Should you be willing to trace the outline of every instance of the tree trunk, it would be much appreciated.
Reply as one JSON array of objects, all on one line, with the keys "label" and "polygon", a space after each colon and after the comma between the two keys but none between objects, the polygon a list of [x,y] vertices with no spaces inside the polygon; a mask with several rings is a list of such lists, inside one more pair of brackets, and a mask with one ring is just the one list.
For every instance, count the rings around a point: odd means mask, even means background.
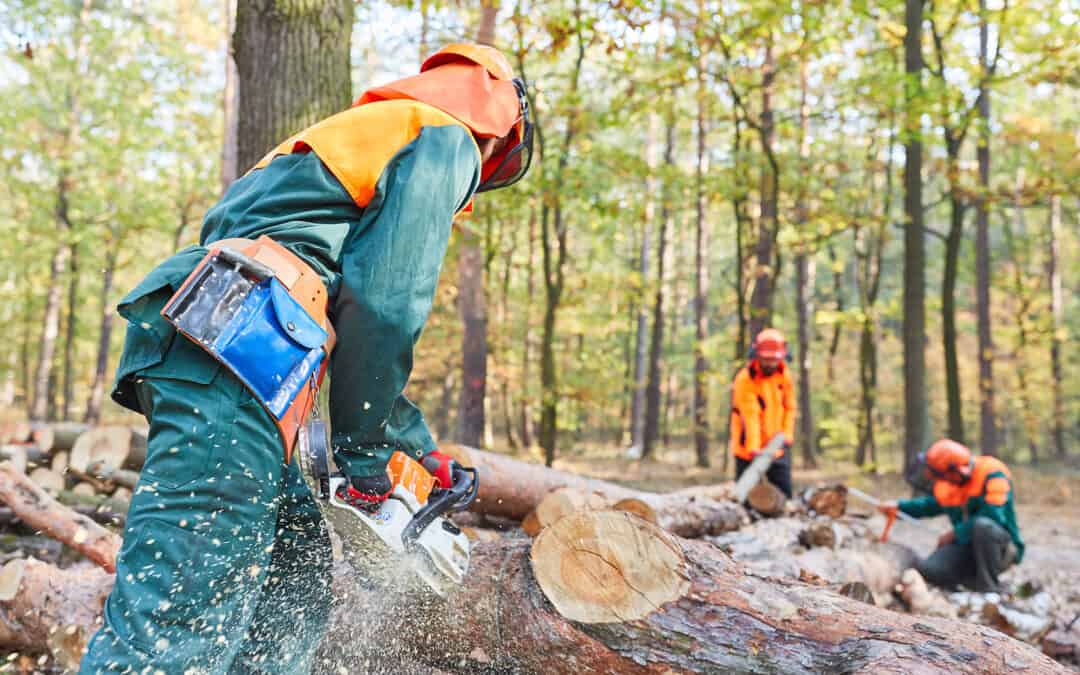
[{"label": "tree trunk", "polygon": [[[796,259],[797,317],[798,349],[799,441],[804,466],[808,468],[816,467],[815,448],[815,431],[813,416],[810,373],[811,369],[810,346],[814,311],[813,306],[815,278],[815,265],[806,243],[800,243]],[[807,196],[809,175],[809,112],[807,100],[807,63],[804,55],[800,64],[799,147],[799,158],[802,176],[796,208],[796,220],[801,230],[805,229],[808,218]]]},{"label": "tree trunk", "polygon": [[[483,442],[486,419],[485,413],[488,357],[487,330],[488,319],[484,279],[484,255],[481,238],[466,227],[460,243],[458,266],[458,307],[463,325],[462,342],[462,386],[459,393],[458,412],[455,439],[466,444],[480,446]],[[479,44],[493,45],[494,41],[495,22],[499,7],[497,1],[483,0],[476,33]]]},{"label": "tree trunk", "polygon": [[923,0],[906,0],[905,5],[905,94],[907,111],[905,125],[904,207],[905,211],[903,291],[903,357],[905,434],[904,439],[904,466],[909,467],[915,463],[917,455],[925,448],[929,434],[925,363],[926,328],[925,323],[925,270],[926,262],[923,226],[921,117],[923,60],[921,50]]},{"label": "tree trunk", "polygon": [[[654,180],[657,194],[661,195],[661,211],[659,221],[656,286],[654,299],[652,332],[649,353],[642,458],[654,457],[656,444],[660,435],[661,401],[661,390],[664,342],[665,302],[669,229],[672,217],[667,181]],[[664,166],[669,168],[674,158],[675,130],[675,121],[669,112],[665,126]]]},{"label": "tree trunk", "polygon": [[[1025,287],[1023,267],[1015,241],[1012,223],[1005,217],[1002,227],[1006,242],[1006,248],[1011,259],[1015,311],[1014,316],[1017,332],[1017,339],[1014,358],[1021,417],[1032,464],[1038,464],[1039,460],[1038,444],[1039,438],[1039,426],[1036,417],[1036,408],[1032,399],[1028,377],[1029,369],[1026,363],[1025,353],[1028,345],[1029,318],[1034,300],[1029,290]],[[1021,223],[1021,236],[1023,236],[1023,211],[1017,198],[1015,204],[1018,222]]]},{"label": "tree trunk", "polygon": [[[956,286],[965,210],[959,191],[959,186],[953,182],[958,180],[956,165],[957,158],[951,157],[949,161],[951,168],[946,172],[951,176],[957,177],[950,179],[950,227],[946,237],[942,286],[942,337],[943,341],[948,417],[948,438],[964,444],[965,440],[957,346],[956,311]],[[956,152],[960,151],[957,144]]]},{"label": "tree trunk", "polygon": [[520,461],[503,455],[455,445],[440,445],[440,451],[449,455],[463,465],[477,468],[482,476],[478,497],[471,508],[475,513],[520,521],[532,513],[549,493],[559,488],[570,488],[586,494],[596,494],[613,503],[625,499],[637,499],[653,508],[661,526],[680,536],[695,537],[738,529],[744,521],[747,512],[730,498],[730,486],[726,484],[685,489],[669,493],[661,494],[631,489],[607,482]]},{"label": "tree trunk", "polygon": [[[564,216],[562,190],[570,152],[577,133],[577,124],[581,103],[575,103],[575,107],[568,112],[562,143],[557,160],[550,193],[546,197],[542,206],[541,229],[542,259],[545,289],[545,307],[541,361],[541,374],[542,394],[539,439],[548,467],[555,459],[558,427],[558,380],[554,357],[554,344],[557,315],[565,285],[565,268],[567,260],[567,241],[568,231]],[[573,20],[577,45],[576,56],[567,94],[571,101],[577,96],[586,47],[579,2],[575,2]],[[539,121],[536,123],[542,166],[545,147]],[[534,99],[532,109],[538,113]]]},{"label": "tree trunk", "polygon": [[774,241],[778,228],[779,170],[773,147],[775,134],[774,113],[772,106],[773,87],[776,67],[772,35],[766,38],[762,70],[762,106],[759,132],[762,149],[768,161],[762,170],[760,192],[760,215],[757,240],[755,281],[750,303],[749,336],[751,343],[759,332],[770,325],[774,286],[776,278],[776,267],[774,257]]},{"label": "tree trunk", "polygon": [[528,235],[528,263],[526,283],[527,300],[522,313],[522,321],[524,325],[522,341],[522,363],[520,425],[520,431],[522,446],[527,449],[533,446],[533,407],[529,392],[530,368],[533,357],[533,337],[531,312],[535,295],[535,250],[536,228],[536,208],[531,205],[529,214]]},{"label": "tree trunk", "polygon": [[1047,276],[1049,281],[1052,335],[1051,336],[1051,363],[1053,402],[1052,436],[1057,455],[1061,459],[1066,458],[1066,448],[1064,436],[1065,402],[1063,391],[1063,382],[1064,378],[1062,352],[1067,330],[1064,323],[1064,306],[1060,265],[1061,217],[1061,195],[1054,194],[1050,198],[1050,207],[1048,217],[1049,240],[1048,246]]},{"label": "tree trunk", "polygon": [[455,440],[472,445],[482,445],[485,417],[484,405],[486,394],[487,372],[487,315],[483,276],[483,252],[476,233],[465,233],[459,251],[458,270],[459,274],[458,293],[458,306],[463,323],[462,344],[462,384],[459,395]]},{"label": "tree trunk", "polygon": [[[651,374],[651,360],[647,360],[648,348],[648,317],[646,297],[652,230],[655,224],[655,197],[659,193],[656,173],[657,163],[657,136],[659,128],[659,117],[654,113],[649,113],[645,144],[645,153],[648,170],[645,191],[645,200],[641,231],[641,242],[638,260],[639,290],[637,303],[638,307],[636,321],[631,407],[631,446],[644,449],[645,443],[646,373]],[[658,255],[663,255],[661,242]]]},{"label": "tree trunk", "polygon": [[[933,673],[1003,675],[1016,672],[1067,673],[1067,669],[1033,648],[994,631],[959,621],[898,614],[800,581],[763,578],[750,573],[710,543],[682,540],[627,512],[607,511],[577,514],[561,519],[533,540],[510,539],[474,544],[467,583],[437,607],[440,621],[417,621],[415,602],[385,603],[386,595],[358,589],[350,607],[379,606],[371,621],[349,624],[355,643],[376,646],[375,653],[391,648],[396,661],[404,653],[451,673],[487,672],[529,675],[692,673]],[[0,601],[8,626],[36,620],[34,635],[44,640],[61,622],[89,635],[95,624],[86,608],[99,608],[111,585],[110,575],[74,576],[55,567],[28,563],[18,573],[9,598]],[[57,612],[45,615],[37,605],[55,600]],[[37,628],[46,617],[53,617],[53,625]],[[40,580],[33,586],[28,571]]]},{"label": "tree trunk", "polygon": [[977,156],[979,179],[979,189],[976,201],[976,303],[978,346],[980,404],[980,445],[983,454],[995,455],[997,451],[997,437],[994,404],[993,366],[994,350],[991,328],[991,310],[990,287],[992,281],[988,199],[990,187],[990,93],[988,80],[991,74],[988,52],[988,29],[986,0],[979,0],[980,22],[979,36],[982,77],[978,101],[980,123]]},{"label": "tree trunk", "polygon": [[67,172],[62,172],[58,181],[57,194],[56,217],[59,235],[59,240],[51,262],[50,273],[42,324],[41,340],[34,380],[34,392],[29,414],[32,420],[43,421],[48,418],[50,394],[50,378],[59,330],[62,279],[70,254],[70,247],[67,241],[67,237],[70,230],[67,217],[70,183]]},{"label": "tree trunk", "polygon": [[79,279],[78,246],[71,246],[71,254],[69,262],[68,297],[63,365],[63,400],[59,418],[64,421],[69,420],[73,404],[74,392],[75,343],[78,323],[78,295]]},{"label": "tree trunk", "polygon": [[1029,646],[983,628],[957,621],[901,615],[800,582],[756,577],[708,543],[678,539],[631,515],[612,511],[578,514],[562,519],[530,543],[518,540],[477,545],[467,585],[450,599],[440,622],[407,621],[404,609],[382,617],[412,654],[422,655],[441,667],[490,672],[556,675],[586,673],[631,675],[653,673],[948,673],[1011,674],[1023,668],[1031,672],[1066,673],[1066,669]]},{"label": "tree trunk", "polygon": [[237,69],[237,172],[243,173],[260,160],[268,151],[293,134],[347,107],[351,100],[350,53],[354,3],[349,0],[331,0],[313,3],[302,0],[238,0],[232,47]]},{"label": "tree trunk", "polygon": [[[834,245],[831,240],[825,244],[829,258],[833,284],[833,294],[835,305],[835,311],[838,317],[843,315],[846,309],[844,289],[844,266],[838,259]],[[830,386],[834,383],[835,365],[836,356],[838,352],[843,322],[838,320],[833,323],[833,332],[829,343],[827,363],[827,380]]]},{"label": "tree trunk", "polygon": [[[699,44],[697,70],[697,153],[695,169],[695,215],[696,221],[695,236],[695,285],[694,298],[695,320],[694,363],[694,379],[692,412],[694,445],[697,467],[708,467],[710,463],[709,451],[708,386],[709,365],[705,354],[705,343],[709,335],[707,298],[708,300],[708,269],[709,265],[708,246],[709,232],[705,214],[706,204],[705,175],[708,170],[706,116],[707,99],[704,73],[706,69],[705,48]],[[699,21],[704,21],[704,7],[698,2]]]},{"label": "tree trunk", "polygon": [[[745,229],[749,220],[745,211],[746,192],[741,185],[736,185],[735,196],[732,201],[735,222],[734,279],[734,287],[737,321],[737,333],[735,342],[733,360],[742,361],[747,353],[747,339],[748,321],[746,311],[745,264]],[[735,180],[740,180],[743,174],[742,155],[741,119],[736,107],[734,118],[734,130],[732,142],[733,165]]]},{"label": "tree trunk", "polygon": [[239,174],[238,161],[238,111],[237,90],[238,74],[233,48],[233,40],[236,27],[237,7],[238,0],[224,0],[224,10],[226,17],[225,68],[225,82],[222,103],[224,124],[221,171],[221,192],[224,193]]},{"label": "tree trunk", "polygon": [[106,384],[108,380],[108,365],[110,350],[112,329],[115,315],[110,301],[118,257],[119,243],[111,240],[108,243],[109,249],[107,253],[103,272],[101,298],[101,320],[96,363],[84,420],[88,424],[95,425],[100,423],[102,406]]}]

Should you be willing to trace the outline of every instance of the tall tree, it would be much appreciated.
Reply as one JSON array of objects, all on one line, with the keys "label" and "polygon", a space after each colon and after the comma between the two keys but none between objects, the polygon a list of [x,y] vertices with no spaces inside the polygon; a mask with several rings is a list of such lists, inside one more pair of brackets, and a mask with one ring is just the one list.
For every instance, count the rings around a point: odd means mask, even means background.
[{"label": "tall tree", "polygon": [[[659,116],[654,112],[649,112],[645,142],[645,154],[648,171],[645,183],[645,201],[641,229],[641,236],[637,270],[640,290],[637,306],[633,363],[633,373],[631,402],[631,445],[641,449],[644,445],[646,382],[648,363],[648,315],[645,289],[649,271],[652,231],[655,225],[655,197],[658,193],[656,172],[659,124]],[[658,40],[657,55],[658,61],[662,54],[662,40]]]},{"label": "tall tree", "polygon": [[[813,309],[815,271],[813,257],[808,250],[807,236],[809,159],[809,108],[807,98],[808,80],[806,55],[804,50],[800,57],[799,80],[800,84],[799,107],[799,163],[801,176],[796,206],[796,221],[802,231],[804,240],[799,242],[796,258],[796,308],[797,312],[798,358],[799,441],[804,467],[815,467],[815,429],[813,419],[810,349]],[[804,11],[803,20],[805,25],[806,15]]]},{"label": "tall tree", "polygon": [[[666,308],[665,299],[667,276],[668,243],[673,215],[672,211],[670,179],[666,176],[658,191],[661,199],[661,210],[659,221],[656,282],[654,295],[653,320],[649,357],[648,379],[647,383],[642,458],[652,457],[660,434],[661,412],[661,391],[663,356],[665,337],[664,325]],[[669,170],[674,161],[676,133],[676,121],[673,108],[669,107],[666,115],[665,132],[664,167]]]},{"label": "tall tree", "polygon": [[1052,436],[1057,455],[1061,460],[1066,457],[1066,446],[1064,438],[1065,408],[1063,389],[1064,373],[1062,363],[1062,348],[1065,341],[1064,306],[1060,259],[1061,253],[1061,196],[1053,193],[1050,197],[1050,205],[1048,217],[1048,241],[1047,274],[1049,282],[1051,317],[1051,365],[1053,404]]},{"label": "tall tree", "polygon": [[[997,437],[994,404],[993,364],[994,350],[991,326],[991,255],[989,237],[989,212],[988,203],[990,183],[990,79],[996,66],[996,61],[991,65],[988,44],[988,22],[986,0],[979,0],[979,59],[982,70],[978,97],[979,123],[979,140],[976,153],[978,162],[979,188],[976,204],[976,302],[978,346],[980,404],[980,446],[984,454],[994,455],[997,451]],[[998,51],[1000,52],[1000,29]]]},{"label": "tall tree", "polygon": [[232,46],[237,69],[237,171],[243,173],[280,142],[306,127],[347,107],[351,100],[350,53],[354,3],[350,0],[326,0],[322,2],[303,0],[238,0]]},{"label": "tall tree", "polygon": [[762,151],[765,155],[766,163],[762,169],[760,191],[760,215],[756,248],[756,267],[754,285],[750,303],[750,337],[751,342],[761,330],[770,325],[774,290],[776,282],[775,242],[779,225],[778,219],[780,188],[779,184],[780,170],[775,148],[775,125],[773,103],[776,69],[774,37],[771,32],[766,36],[761,69],[761,109],[758,130]]},{"label": "tall tree", "polygon": [[906,80],[905,85],[906,116],[905,127],[904,207],[905,211],[903,289],[904,432],[905,466],[912,467],[918,454],[925,448],[929,434],[925,360],[925,269],[926,261],[923,225],[922,174],[922,143],[921,122],[923,98],[922,85],[923,61],[921,47],[924,0],[905,0],[905,32],[904,43]]},{"label": "tall tree", "polygon": [[[482,241],[472,227],[463,227],[458,260],[458,307],[463,325],[462,342],[462,386],[459,393],[457,426],[454,437],[458,442],[477,447],[482,446],[486,421],[485,412],[486,403],[488,350],[487,337],[488,318],[485,291]],[[479,18],[476,31],[476,42],[494,46],[496,20],[499,9],[499,0],[481,0]],[[493,208],[491,204],[481,206],[485,210]]]},{"label": "tall tree", "polygon": [[[566,97],[568,106],[562,140],[551,176],[544,175],[545,196],[541,210],[541,241],[545,304],[541,350],[541,387],[542,391],[539,442],[544,451],[545,462],[549,467],[555,459],[558,429],[559,379],[555,361],[556,324],[566,285],[566,268],[568,260],[568,227],[565,198],[563,191],[572,148],[578,134],[582,111],[579,89],[586,48],[585,27],[579,0],[575,0],[569,29],[576,43]],[[537,139],[543,147],[542,134]],[[536,110],[534,97],[532,108]]]},{"label": "tall tree", "polygon": [[695,279],[694,301],[695,319],[694,362],[694,381],[692,409],[694,446],[697,466],[708,467],[710,463],[709,453],[708,386],[709,365],[706,357],[705,344],[709,335],[708,316],[709,225],[706,217],[707,199],[705,180],[708,169],[707,140],[707,91],[705,77],[707,48],[705,42],[706,13],[703,0],[698,0],[695,32],[696,52],[696,124],[697,150],[695,166]]},{"label": "tall tree", "polygon": [[[71,163],[82,134],[82,92],[73,76],[66,90],[67,113],[59,151],[60,167],[57,174],[54,213],[58,240],[52,259],[42,323],[41,342],[34,379],[34,391],[29,413],[32,420],[43,420],[47,417],[50,394],[50,377],[59,329],[60,305],[63,277],[71,252],[70,240],[72,229],[70,196],[74,186],[74,169]],[[74,52],[70,59],[73,75],[85,72],[89,57],[90,35],[89,27],[93,0],[84,0],[78,17]]]}]

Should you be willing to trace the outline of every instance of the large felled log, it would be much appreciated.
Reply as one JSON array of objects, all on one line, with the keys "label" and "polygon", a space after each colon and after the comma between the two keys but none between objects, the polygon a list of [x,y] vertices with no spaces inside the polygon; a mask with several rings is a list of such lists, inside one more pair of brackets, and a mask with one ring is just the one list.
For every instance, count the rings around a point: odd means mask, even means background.
[{"label": "large felled log", "polygon": [[51,497],[9,463],[4,462],[0,464],[0,501],[4,502],[27,524],[79,551],[88,558],[111,572],[115,571],[115,558],[121,542],[120,537],[99,525],[89,518],[74,512]]},{"label": "large felled log", "polygon": [[103,604],[113,584],[113,576],[100,568],[86,566],[63,569],[32,559],[9,561],[0,571],[0,644],[3,648],[39,652],[47,649],[55,653],[79,654],[90,636],[100,623]]},{"label": "large felled log", "polygon": [[76,470],[86,473],[94,462],[113,468],[139,470],[145,461],[147,442],[147,438],[144,432],[125,426],[104,426],[90,429],[79,436],[71,450],[69,458],[69,465]]},{"label": "large felled log", "polygon": [[604,511],[573,514],[548,527],[531,545],[521,540],[477,545],[466,587],[438,611],[440,621],[416,621],[388,610],[386,626],[394,626],[397,646],[454,670],[548,674],[765,673],[954,673],[1003,674],[1016,672],[1065,673],[1065,669],[1030,647],[987,628],[949,620],[901,615],[796,581],[763,579],[746,573],[740,565],[705,542],[680,539],[626,513]]},{"label": "large felled log", "polygon": [[474,466],[480,470],[480,490],[472,509],[483,514],[522,521],[536,508],[547,494],[561,487],[572,488],[582,493],[599,495],[612,503],[625,499],[637,499],[652,508],[660,525],[669,531],[684,537],[695,537],[738,529],[747,519],[745,510],[738,504],[725,498],[730,493],[726,486],[695,488],[664,494],[653,493],[626,488],[606,481],[588,478],[497,454],[457,445],[442,445],[439,449],[466,466]]}]

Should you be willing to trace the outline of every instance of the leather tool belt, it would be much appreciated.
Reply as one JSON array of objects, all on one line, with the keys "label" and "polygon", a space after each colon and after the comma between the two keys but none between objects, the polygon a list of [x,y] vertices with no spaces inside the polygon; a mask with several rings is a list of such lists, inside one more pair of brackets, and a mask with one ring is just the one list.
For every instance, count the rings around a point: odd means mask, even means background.
[{"label": "leather tool belt", "polygon": [[290,463],[298,432],[312,411],[336,336],[327,315],[327,291],[318,275],[303,260],[265,235],[256,240],[233,238],[212,242],[208,253],[163,308],[163,317],[232,372],[274,419],[281,434],[286,464]]}]

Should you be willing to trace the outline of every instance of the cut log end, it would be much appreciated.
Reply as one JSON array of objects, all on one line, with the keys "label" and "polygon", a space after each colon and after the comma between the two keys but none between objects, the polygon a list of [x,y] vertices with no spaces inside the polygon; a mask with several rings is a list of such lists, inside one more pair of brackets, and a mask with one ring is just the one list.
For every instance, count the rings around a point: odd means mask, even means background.
[{"label": "cut log end", "polygon": [[770,516],[782,515],[786,501],[786,497],[782,492],[766,479],[763,479],[752,488],[747,496],[747,502],[751,508],[763,515]]},{"label": "cut log end", "polygon": [[648,504],[640,499],[632,498],[627,498],[618,501],[612,505],[612,509],[631,513],[653,524],[658,524],[658,517],[656,511]]},{"label": "cut log end", "polygon": [[571,514],[548,526],[537,538],[531,550],[533,569],[541,589],[565,618],[584,623],[606,623],[632,621],[644,617],[661,606],[684,595],[689,587],[682,550],[673,538],[659,527],[625,511],[600,511]]}]

